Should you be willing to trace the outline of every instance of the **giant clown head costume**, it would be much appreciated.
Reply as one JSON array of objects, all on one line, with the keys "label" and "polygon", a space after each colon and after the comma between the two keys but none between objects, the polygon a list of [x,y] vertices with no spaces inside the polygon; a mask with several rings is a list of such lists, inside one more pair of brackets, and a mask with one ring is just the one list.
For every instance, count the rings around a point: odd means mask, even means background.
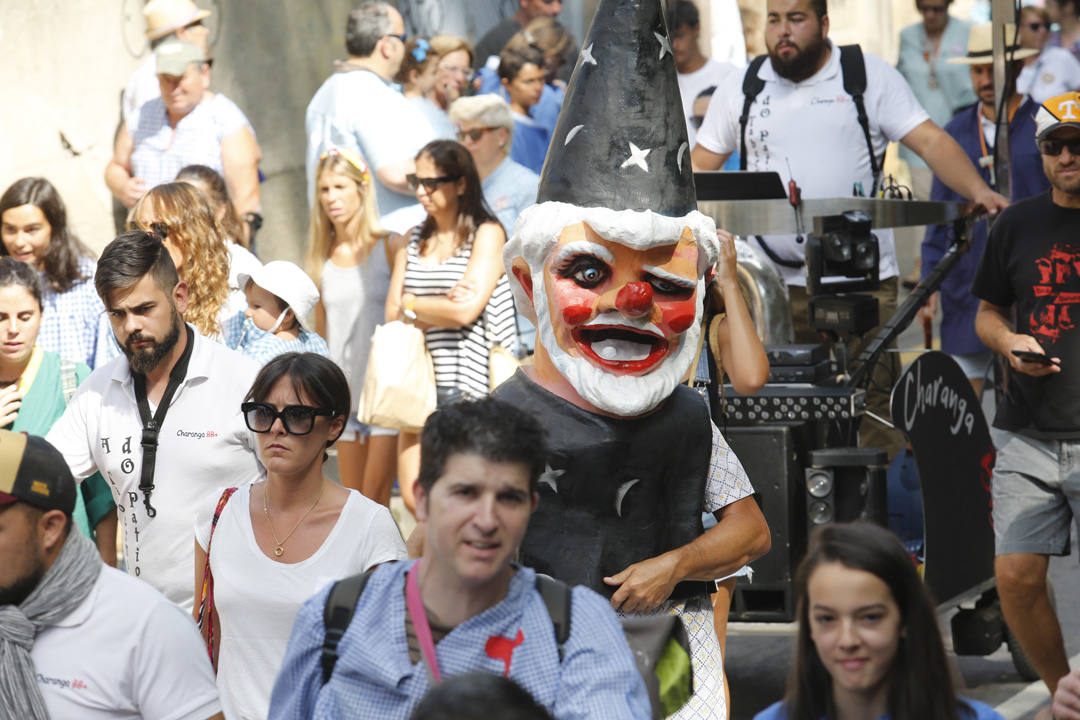
[{"label": "giant clown head costume", "polygon": [[571,82],[541,176],[537,204],[521,214],[504,251],[504,261],[518,305],[538,325],[537,367],[549,362],[586,403],[607,414],[631,417],[649,412],[666,399],[689,370],[697,351],[706,281],[718,254],[715,222],[697,211],[687,135],[669,38],[659,0],[604,0],[600,5]]}]

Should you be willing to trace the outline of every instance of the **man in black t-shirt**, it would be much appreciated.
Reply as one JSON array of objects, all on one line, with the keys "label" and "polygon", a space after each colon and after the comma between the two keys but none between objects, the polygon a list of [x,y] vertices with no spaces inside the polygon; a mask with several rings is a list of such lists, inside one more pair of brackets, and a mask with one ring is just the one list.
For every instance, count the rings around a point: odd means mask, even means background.
[{"label": "man in black t-shirt", "polygon": [[971,291],[981,300],[976,319],[976,331],[983,343],[1009,360],[1007,391],[996,415],[998,455],[992,481],[993,513],[996,541],[995,573],[1005,620],[1051,692],[1069,671],[1062,633],[1045,584],[1049,556],[1069,554],[1070,524],[1080,518],[1080,254],[1080,94],[1072,92],[1047,100],[1036,113],[1036,137],[1051,190],[1009,206],[994,225]]}]

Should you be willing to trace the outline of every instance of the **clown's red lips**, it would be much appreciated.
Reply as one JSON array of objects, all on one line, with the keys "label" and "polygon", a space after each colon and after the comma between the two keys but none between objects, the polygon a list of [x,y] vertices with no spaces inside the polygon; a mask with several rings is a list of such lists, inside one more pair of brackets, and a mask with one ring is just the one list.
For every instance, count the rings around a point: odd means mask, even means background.
[{"label": "clown's red lips", "polygon": [[573,340],[581,349],[586,358],[594,364],[618,374],[642,374],[647,373],[667,356],[669,347],[667,340],[661,335],[625,325],[605,324],[598,324],[575,329],[571,333]]}]

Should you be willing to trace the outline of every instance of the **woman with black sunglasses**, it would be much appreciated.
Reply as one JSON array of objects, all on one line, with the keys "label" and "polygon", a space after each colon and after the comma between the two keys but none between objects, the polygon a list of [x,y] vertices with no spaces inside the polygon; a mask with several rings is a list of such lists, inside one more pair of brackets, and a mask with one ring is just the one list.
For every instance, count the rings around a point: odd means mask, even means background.
[{"label": "woman with black sunglasses", "polygon": [[[503,269],[502,252],[506,237],[503,228],[484,201],[480,179],[469,151],[456,141],[436,140],[423,147],[416,158],[416,171],[408,178],[428,216],[423,223],[395,243],[395,258],[386,305],[386,320],[408,320],[425,330],[426,346],[434,365],[439,406],[464,397],[481,397],[489,393],[489,359],[493,343],[515,353],[517,348],[513,298]],[[413,511],[411,488],[419,469],[419,446],[417,433],[400,433],[398,439],[398,484],[407,507]]]},{"label": "woman with black sunglasses", "polygon": [[1051,26],[1050,17],[1046,8],[1025,5],[1019,12],[1018,37],[1021,48],[1039,50],[1038,54],[1025,59],[1023,68],[1016,81],[1018,93],[1029,95],[1038,105],[1053,97],[1080,88],[1080,60],[1069,50],[1049,42]]},{"label": "woman with black sunglasses", "polygon": [[313,353],[288,353],[274,358],[261,369],[241,407],[247,427],[256,433],[259,457],[267,472],[263,481],[213,494],[197,517],[195,555],[195,598],[206,598],[196,604],[196,614],[214,659],[225,717],[267,717],[273,683],[286,650],[294,618],[302,603],[331,581],[362,572],[380,563],[405,558],[405,545],[387,508],[329,480],[322,471],[327,449],[342,432],[351,407],[347,380],[337,364]]}]

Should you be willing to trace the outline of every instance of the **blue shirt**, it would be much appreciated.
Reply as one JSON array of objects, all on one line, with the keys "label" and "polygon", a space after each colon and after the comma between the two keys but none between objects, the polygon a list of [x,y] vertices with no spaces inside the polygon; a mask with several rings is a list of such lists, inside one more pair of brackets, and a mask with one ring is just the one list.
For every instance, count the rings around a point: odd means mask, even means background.
[{"label": "blue shirt", "polygon": [[86,279],[77,281],[66,292],[58,292],[52,289],[43,272],[41,275],[43,312],[37,342],[45,350],[54,352],[64,359],[84,363],[91,369],[101,366],[119,354],[103,304],[95,289],[94,278],[97,264],[88,257],[80,257],[78,261],[78,271]]},{"label": "blue shirt", "polygon": [[[970,711],[962,710],[960,714],[961,720],[1003,720],[1001,715],[992,708],[985,704],[971,699],[962,698],[970,707]],[[754,716],[754,720],[790,720],[783,701],[778,701]],[[883,715],[879,720],[890,720],[890,715]]]},{"label": "blue shirt", "polygon": [[[553,135],[565,95],[565,88],[560,86],[545,84],[539,101],[529,109],[529,116],[548,130],[549,135]],[[477,94],[497,94],[509,103],[508,95],[495,69],[485,66],[477,70],[481,83]]]},{"label": "blue shirt", "polygon": [[[560,666],[550,616],[536,587],[533,570],[516,566],[505,599],[454,628],[435,646],[441,677],[450,677],[473,671],[484,671],[507,676],[519,684],[559,720],[651,718],[648,695],[613,609],[601,596],[583,587],[572,588],[571,634],[564,647],[564,660]],[[339,657],[329,682],[323,687],[320,654],[325,632],[323,613],[329,586],[307,601],[298,613],[286,655],[271,696],[269,720],[311,718],[327,720],[346,717],[406,720],[428,689],[428,676],[422,662],[412,665],[408,655],[405,632],[404,577],[414,562],[400,562],[380,566],[371,576],[356,607],[355,614],[338,647]],[[522,639],[512,651],[509,664],[486,653],[489,640],[495,637],[514,639]]]},{"label": "blue shirt", "polygon": [[538,174],[541,172],[548,148],[551,136],[548,130],[530,117],[513,112],[514,128],[510,155],[513,160]]},{"label": "blue shirt", "polygon": [[[969,291],[987,242],[987,222],[984,218],[975,224],[971,233],[972,246],[944,279],[940,291],[942,311],[941,339],[943,352],[954,354],[967,354],[987,351],[986,347],[977,336],[973,325],[980,300]],[[1038,107],[1026,97],[1014,114],[1009,127],[1011,192],[1013,202],[1045,192],[1049,187],[1035,139],[1034,115]],[[983,154],[983,144],[981,140],[980,105],[976,103],[957,114],[944,128],[961,146],[985,181],[990,181],[989,169],[980,167],[979,159]],[[951,226],[937,225],[927,228],[921,251],[921,274],[924,279],[938,263],[953,241]],[[934,177],[930,201],[967,201]]]},{"label": "blue shirt", "polygon": [[482,190],[485,199],[503,226],[508,238],[511,234],[515,223],[521,212],[536,203],[539,175],[507,157],[482,181]]},{"label": "blue shirt", "polygon": [[327,345],[323,338],[317,334],[300,327],[297,338],[293,340],[282,339],[271,333],[257,328],[251,319],[245,317],[243,313],[238,313],[222,323],[222,336],[225,344],[230,348],[236,350],[258,362],[262,366],[278,355],[290,352],[312,352],[328,358],[329,354]]}]

